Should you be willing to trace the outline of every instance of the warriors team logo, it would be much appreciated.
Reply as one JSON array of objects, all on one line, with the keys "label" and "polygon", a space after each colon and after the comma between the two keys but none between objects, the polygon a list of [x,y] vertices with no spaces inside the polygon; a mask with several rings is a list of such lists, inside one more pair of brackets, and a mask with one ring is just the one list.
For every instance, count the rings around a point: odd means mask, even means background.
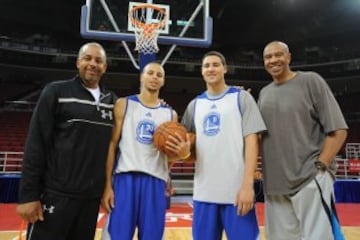
[{"label": "warriors team logo", "polygon": [[213,136],[217,134],[220,130],[220,117],[219,113],[215,112],[211,112],[204,117],[203,126],[203,131],[205,135],[209,136]]},{"label": "warriors team logo", "polygon": [[140,121],[136,129],[136,140],[143,144],[151,144],[153,141],[153,136],[155,128],[155,125],[153,121],[146,119],[147,120]]}]

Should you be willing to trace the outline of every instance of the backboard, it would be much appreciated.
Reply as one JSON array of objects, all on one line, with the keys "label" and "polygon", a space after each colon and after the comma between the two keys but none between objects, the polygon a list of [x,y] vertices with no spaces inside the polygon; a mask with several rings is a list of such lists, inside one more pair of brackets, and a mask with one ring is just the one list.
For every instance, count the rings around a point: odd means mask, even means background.
[{"label": "backboard", "polygon": [[163,44],[198,47],[208,47],[212,42],[212,19],[209,15],[209,0],[126,0],[87,0],[85,5],[82,7],[80,33],[85,38],[104,40],[124,41],[129,42],[135,42],[134,30],[129,22],[128,12],[132,8],[140,4],[148,3],[153,4],[165,10],[168,16],[167,23],[159,32],[158,43]]}]

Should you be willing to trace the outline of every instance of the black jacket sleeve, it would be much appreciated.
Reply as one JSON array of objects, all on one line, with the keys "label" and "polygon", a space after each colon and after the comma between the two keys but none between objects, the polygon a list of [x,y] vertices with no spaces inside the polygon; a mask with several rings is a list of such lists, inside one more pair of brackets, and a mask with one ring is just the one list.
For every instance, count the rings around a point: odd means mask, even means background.
[{"label": "black jacket sleeve", "polygon": [[57,100],[56,93],[54,87],[50,84],[44,88],[41,94],[32,116],[26,141],[24,154],[22,176],[21,176],[19,192],[19,203],[24,203],[39,200],[41,195],[43,192],[45,173],[47,169],[47,160],[52,151],[52,142]]}]

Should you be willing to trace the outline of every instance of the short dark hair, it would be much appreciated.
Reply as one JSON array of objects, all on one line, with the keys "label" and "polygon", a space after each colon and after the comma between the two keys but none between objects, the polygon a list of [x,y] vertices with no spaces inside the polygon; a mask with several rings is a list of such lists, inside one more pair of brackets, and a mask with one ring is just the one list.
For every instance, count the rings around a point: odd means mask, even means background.
[{"label": "short dark hair", "polygon": [[227,66],[226,60],[223,54],[217,51],[210,51],[206,53],[205,54],[202,59],[202,63],[204,59],[209,56],[215,56],[219,57],[221,61],[224,66]]},{"label": "short dark hair", "polygon": [[83,44],[79,50],[78,53],[77,59],[80,59],[82,55],[83,55],[85,51],[88,46],[95,46],[99,48],[103,55],[105,63],[107,60],[107,56],[106,52],[101,44],[100,44],[96,42],[89,42],[84,44]]},{"label": "short dark hair", "polygon": [[155,60],[155,61],[150,62],[145,65],[142,69],[140,74],[143,74],[145,69],[147,66],[152,64],[159,65],[162,69],[165,75],[165,70],[160,61]]}]

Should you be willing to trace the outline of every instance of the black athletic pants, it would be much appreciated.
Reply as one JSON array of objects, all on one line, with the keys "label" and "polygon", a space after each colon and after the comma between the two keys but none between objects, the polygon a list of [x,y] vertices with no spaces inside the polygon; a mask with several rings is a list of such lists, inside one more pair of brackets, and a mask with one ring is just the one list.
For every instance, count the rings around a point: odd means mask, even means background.
[{"label": "black athletic pants", "polygon": [[100,198],[92,199],[71,198],[48,193],[43,196],[42,202],[44,215],[44,222],[38,221],[33,224],[29,224],[27,234],[27,240],[94,240],[94,238],[99,210]]}]

